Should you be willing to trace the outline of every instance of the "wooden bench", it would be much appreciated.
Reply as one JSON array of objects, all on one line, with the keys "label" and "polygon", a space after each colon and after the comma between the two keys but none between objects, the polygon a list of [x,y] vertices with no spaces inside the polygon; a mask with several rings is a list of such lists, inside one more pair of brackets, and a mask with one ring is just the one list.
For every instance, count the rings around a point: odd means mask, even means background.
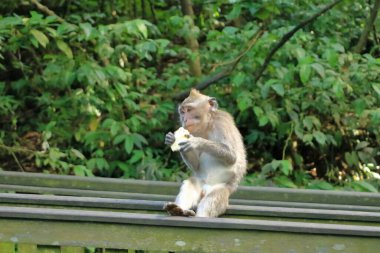
[{"label": "wooden bench", "polygon": [[164,202],[173,200],[179,188],[179,183],[114,179],[92,178],[11,172],[0,172],[0,253],[13,253],[60,252],[64,253],[105,252],[174,252],[242,252],[275,253],[279,252],[294,253],[328,253],[332,252],[359,253],[371,253],[380,252],[380,194],[336,191],[302,190],[262,187],[242,187],[233,195],[227,214],[219,218],[197,218],[169,217],[162,209]]}]

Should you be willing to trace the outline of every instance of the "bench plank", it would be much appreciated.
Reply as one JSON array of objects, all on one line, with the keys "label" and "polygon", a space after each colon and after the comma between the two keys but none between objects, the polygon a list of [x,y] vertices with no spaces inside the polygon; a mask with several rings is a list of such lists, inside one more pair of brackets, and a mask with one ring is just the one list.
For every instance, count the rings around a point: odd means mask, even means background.
[{"label": "bench plank", "polygon": [[[0,242],[0,252],[3,253],[14,253],[15,251],[15,244],[10,242]],[[10,239],[12,239],[11,237]]]},{"label": "bench plank", "polygon": [[13,237],[17,237],[20,243],[30,242],[42,245],[53,245],[59,242],[60,244],[83,247],[87,246],[103,248],[126,249],[157,250],[177,252],[191,251],[196,252],[239,252],[243,253],[250,252],[270,253],[277,252],[310,253],[337,252],[354,253],[371,253],[376,252],[380,246],[380,238],[370,237],[352,237],[333,235],[322,235],[299,233],[287,233],[251,230],[234,230],[233,234],[230,230],[189,227],[174,227],[142,225],[88,222],[71,222],[46,220],[42,221],[38,220],[0,219],[0,226],[3,234],[0,241],[9,240]]},{"label": "bench plank", "polygon": [[326,224],[302,222],[275,221],[263,220],[223,218],[197,218],[173,217],[165,215],[132,213],[105,211],[71,210],[44,208],[16,207],[11,207],[3,206],[0,210],[0,217],[7,218],[55,220],[86,222],[111,223],[173,227],[186,227],[207,228],[235,230],[252,230],[267,231],[308,233],[317,234],[329,234],[375,237],[380,237],[380,226],[345,225],[339,224]]},{"label": "bench plank", "polygon": [[81,247],[65,246],[61,246],[61,253],[83,253],[85,252],[85,248]]},{"label": "bench plank", "polygon": [[[179,189],[180,183],[150,181],[102,178],[55,175],[32,173],[9,172],[3,171],[0,174],[0,184],[7,185],[17,185],[41,187],[52,188],[60,188],[72,190],[74,189],[83,190],[120,192],[123,193],[133,193],[163,195],[176,195]],[[237,192],[232,195],[232,199],[255,200],[298,202],[354,205],[375,206],[380,207],[380,194],[371,193],[340,191],[311,190],[278,188],[272,187],[250,187],[240,186]]]},{"label": "bench plank", "polygon": [[[42,205],[51,206],[74,207],[112,209],[150,211],[162,212],[162,208],[165,202],[163,201],[137,200],[100,198],[86,197],[60,196],[25,194],[0,193],[0,203],[25,204],[44,206]],[[230,205],[226,213],[228,215],[274,217],[320,219],[348,221],[380,222],[380,213],[376,212],[371,212],[321,209],[294,208],[283,207],[261,206]]]},{"label": "bench plank", "polygon": [[[64,196],[94,197],[104,198],[125,199],[147,200],[166,201],[173,201],[176,197],[173,195],[145,194],[141,193],[129,193],[86,190],[53,188],[45,187],[22,186],[14,185],[8,185],[0,184],[0,191],[11,192],[31,193],[36,194],[50,194]],[[376,206],[350,205],[336,204],[289,202],[282,201],[260,200],[245,200],[232,198],[230,201],[231,204],[238,205],[263,206],[292,207],[316,209],[345,210],[375,212],[380,212],[380,207]]]},{"label": "bench plank", "polygon": [[37,253],[37,245],[35,244],[25,243],[21,243],[17,245],[18,249],[18,253]]}]

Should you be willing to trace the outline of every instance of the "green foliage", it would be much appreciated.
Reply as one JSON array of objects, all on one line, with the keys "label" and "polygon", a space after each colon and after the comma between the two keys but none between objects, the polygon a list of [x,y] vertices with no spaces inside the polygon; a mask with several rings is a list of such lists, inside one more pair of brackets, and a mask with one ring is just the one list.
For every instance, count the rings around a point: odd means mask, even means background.
[{"label": "green foliage", "polygon": [[[244,57],[228,77],[208,88],[206,93],[219,98],[220,106],[233,114],[245,139],[249,163],[249,172],[245,180],[245,184],[272,185],[296,188],[326,189],[339,188],[374,192],[379,190],[380,156],[380,68],[379,47],[371,36],[364,54],[354,54],[353,50],[369,13],[366,1],[343,2],[299,31],[273,56],[267,69],[256,83],[257,73],[273,45],[297,25],[317,12],[327,1],[236,1],[232,4],[227,1],[194,1],[195,27],[190,30],[188,17],[183,17],[179,5],[171,1],[148,1],[144,7],[141,1],[105,1],[101,4],[90,0],[80,1],[41,1],[65,21],[20,1],[6,1],[0,5],[0,143],[0,167],[4,169],[39,171],[68,174],[168,180],[179,180],[189,173],[183,164],[163,143],[164,134],[178,127],[173,96],[199,82],[190,72],[188,62],[195,55],[186,45],[186,38],[189,33],[195,34],[199,41],[202,69],[205,76],[222,69],[240,56]],[[263,23],[267,24],[266,31],[251,49],[247,45]],[[9,151],[10,146],[23,149],[16,161]],[[380,27],[377,19],[375,34],[379,38]]]}]

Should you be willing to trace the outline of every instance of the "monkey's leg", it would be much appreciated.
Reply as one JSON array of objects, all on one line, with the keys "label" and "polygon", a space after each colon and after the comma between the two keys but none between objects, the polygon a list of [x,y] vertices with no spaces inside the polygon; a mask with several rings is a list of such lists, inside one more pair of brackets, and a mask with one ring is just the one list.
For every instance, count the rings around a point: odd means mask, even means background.
[{"label": "monkey's leg", "polygon": [[177,216],[194,216],[195,212],[191,209],[197,206],[201,197],[202,189],[200,181],[196,177],[192,177],[184,181],[182,185],[179,193],[176,198],[175,203],[170,202],[165,204],[164,208],[170,215]]},{"label": "monkey's leg", "polygon": [[198,207],[196,215],[198,217],[217,217],[225,212],[228,206],[229,197],[230,195],[230,191],[226,185],[224,184],[213,185],[212,187],[206,194],[199,204]]}]

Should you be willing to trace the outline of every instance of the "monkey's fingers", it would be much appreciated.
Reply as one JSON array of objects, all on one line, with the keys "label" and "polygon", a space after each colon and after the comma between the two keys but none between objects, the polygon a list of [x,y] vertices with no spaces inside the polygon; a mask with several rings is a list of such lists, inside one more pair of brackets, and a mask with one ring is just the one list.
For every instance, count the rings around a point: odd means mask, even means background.
[{"label": "monkey's fingers", "polygon": [[165,140],[165,144],[168,145],[172,145],[175,141],[175,137],[173,133],[170,132],[166,135]]},{"label": "monkey's fingers", "polygon": [[190,150],[191,148],[192,150],[192,144],[188,141],[183,141],[185,142],[181,142],[177,144],[180,146],[180,152],[186,152]]}]

